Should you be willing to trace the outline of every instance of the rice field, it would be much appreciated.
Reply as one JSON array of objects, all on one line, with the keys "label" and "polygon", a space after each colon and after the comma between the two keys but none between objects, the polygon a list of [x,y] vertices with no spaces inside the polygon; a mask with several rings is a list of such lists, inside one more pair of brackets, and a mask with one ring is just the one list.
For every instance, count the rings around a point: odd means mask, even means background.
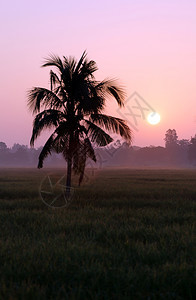
[{"label": "rice field", "polygon": [[97,171],[87,170],[84,185],[78,188],[74,179],[73,196],[68,204],[57,208],[53,204],[49,206],[44,203],[40,193],[44,180],[48,174],[54,174],[54,179],[62,178],[64,170],[38,169],[0,169],[0,299],[144,299],[148,300],[159,299],[195,299],[196,294],[195,243],[196,179],[196,170],[163,170],[105,169]]}]

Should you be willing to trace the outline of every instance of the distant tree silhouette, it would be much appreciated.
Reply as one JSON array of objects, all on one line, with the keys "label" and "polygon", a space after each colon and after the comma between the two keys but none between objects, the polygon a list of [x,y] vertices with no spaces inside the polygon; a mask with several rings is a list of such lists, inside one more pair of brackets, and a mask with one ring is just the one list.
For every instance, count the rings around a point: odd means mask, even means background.
[{"label": "distant tree silhouette", "polygon": [[0,152],[4,152],[8,151],[8,147],[7,147],[6,143],[2,142],[0,142]]},{"label": "distant tree silhouette", "polygon": [[181,162],[181,164],[185,165],[189,163],[188,153],[190,144],[190,140],[186,139],[180,139],[182,140],[178,140],[179,150],[178,152],[179,158]]},{"label": "distant tree silhouette", "polygon": [[22,143],[22,145],[18,143],[14,143],[14,144],[11,149],[11,152],[15,153],[16,152],[19,150],[23,149],[24,150],[28,151],[28,146],[27,145],[23,145]]},{"label": "distant tree silhouette", "polygon": [[186,150],[187,150],[190,144],[190,141],[187,139],[183,139],[178,141],[179,146]]},{"label": "distant tree silhouette", "polygon": [[104,109],[107,96],[113,97],[121,108],[124,103],[124,91],[117,84],[114,80],[95,81],[94,73],[97,69],[97,65],[94,61],[86,59],[86,52],[84,52],[78,62],[72,57],[69,58],[65,57],[61,58],[53,55],[48,58],[42,67],[46,67],[50,66],[57,69],[58,75],[50,70],[50,90],[45,88],[37,87],[30,90],[28,96],[28,106],[35,116],[32,135],[30,143],[32,147],[36,138],[41,134],[42,130],[47,128],[51,129],[55,129],[45,144],[39,156],[38,168],[42,168],[44,159],[54,150],[58,153],[62,153],[67,163],[67,192],[69,193],[71,183],[72,167],[76,174],[79,174],[79,185],[82,181],[87,157],[96,162],[96,157],[94,149],[94,145],[101,146],[105,146],[113,141],[112,137],[104,130],[113,132],[121,135],[127,142],[131,142],[131,132],[124,120],[103,114]]},{"label": "distant tree silhouette", "polygon": [[1,142],[0,143],[0,165],[5,165],[6,167],[9,160],[9,149],[6,144],[7,143]]},{"label": "distant tree silhouette", "polygon": [[11,149],[11,152],[15,153],[13,152],[15,152],[23,146],[18,143],[14,143],[14,144]]},{"label": "distant tree silhouette", "polygon": [[195,136],[191,138],[188,152],[189,161],[192,163],[196,164],[196,134]]},{"label": "distant tree silhouette", "polygon": [[177,165],[180,163],[181,155],[180,147],[178,143],[178,137],[175,129],[168,129],[165,135],[165,147],[167,151],[166,150],[166,155],[168,159],[168,163],[173,165]]},{"label": "distant tree silhouette", "polygon": [[167,148],[171,148],[176,146],[177,145],[178,137],[175,129],[168,129],[165,135],[165,139],[164,137],[165,143],[165,147]]}]

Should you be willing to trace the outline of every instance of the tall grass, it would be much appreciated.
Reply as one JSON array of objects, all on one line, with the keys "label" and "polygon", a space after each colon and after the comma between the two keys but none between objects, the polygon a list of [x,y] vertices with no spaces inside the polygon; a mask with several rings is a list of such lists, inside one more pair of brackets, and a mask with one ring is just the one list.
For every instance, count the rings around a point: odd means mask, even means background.
[{"label": "tall grass", "polygon": [[[0,264],[0,299],[149,299],[194,299],[196,295],[195,284],[195,251],[194,236],[196,188],[196,170],[103,170],[92,176],[91,172],[86,176],[88,180],[81,188],[76,188],[74,196],[68,207],[56,209],[46,206],[39,197],[39,189],[40,183],[45,175],[54,171],[50,170],[12,169],[5,169],[0,171]],[[62,176],[64,170],[55,170],[56,174]]]}]

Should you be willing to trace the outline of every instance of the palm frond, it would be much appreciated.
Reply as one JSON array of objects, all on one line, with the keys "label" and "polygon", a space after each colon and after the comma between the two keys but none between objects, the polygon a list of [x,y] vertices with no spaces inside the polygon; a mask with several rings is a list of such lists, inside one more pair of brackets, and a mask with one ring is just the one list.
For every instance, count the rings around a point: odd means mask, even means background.
[{"label": "palm frond", "polygon": [[38,168],[42,168],[43,166],[43,162],[46,157],[50,154],[51,154],[51,152],[53,149],[53,143],[55,135],[55,133],[53,133],[49,138],[45,144],[39,156]]},{"label": "palm frond", "polygon": [[67,160],[67,159],[74,150],[76,146],[75,145],[75,141],[73,138],[70,146],[70,135],[72,131],[71,125],[69,122],[65,121],[63,121],[58,127],[55,131],[55,132],[57,136],[54,142],[54,147],[56,152],[58,153],[62,153],[65,159]]},{"label": "palm frond", "polygon": [[75,73],[77,74],[83,63],[85,58],[86,58],[87,54],[86,50],[85,50],[82,55],[79,61],[78,62],[78,63],[75,69]]},{"label": "palm frond", "polygon": [[92,60],[91,61],[85,60],[83,63],[81,68],[80,69],[80,76],[85,79],[89,77],[89,76],[93,78],[94,78],[94,77],[93,73],[98,70],[98,68],[96,62]]},{"label": "palm frond", "polygon": [[80,143],[79,143],[77,148],[75,152],[74,151],[73,160],[73,169],[75,173],[75,174],[79,175],[79,186],[81,182],[82,182],[84,174],[85,167],[86,163],[86,158],[87,160],[86,154],[84,150],[84,144]]},{"label": "palm frond", "polygon": [[55,74],[51,69],[50,73],[50,77],[51,91],[53,91],[53,89],[56,85],[57,83],[60,84],[60,80],[57,75],[58,74]]},{"label": "palm frond", "polygon": [[61,74],[62,70],[63,72],[63,63],[59,56],[52,54],[47,58],[46,57],[45,62],[41,67],[53,66],[57,68]]},{"label": "palm frond", "polygon": [[84,120],[85,124],[86,123],[88,131],[88,136],[90,137],[91,141],[96,143],[99,146],[105,146],[112,142],[113,140],[113,138],[103,130],[99,127],[93,123],[87,120]]},{"label": "palm frond", "polygon": [[79,183],[79,187],[82,182],[84,177],[84,173],[86,164],[86,161],[88,157],[92,159],[95,163],[96,162],[96,158],[94,150],[90,141],[87,137],[84,141],[83,148],[83,157],[80,161],[80,170]]},{"label": "palm frond", "polygon": [[75,68],[77,64],[77,59],[76,61],[75,57],[70,56],[66,59],[67,63],[68,64],[64,65],[64,68],[68,68],[72,74],[75,70]]},{"label": "palm frond", "polygon": [[90,121],[99,125],[109,131],[113,131],[114,133],[119,134],[128,142],[131,142],[132,140],[132,133],[130,129],[125,123],[125,121],[119,118],[114,117],[102,114],[91,114],[90,117]]},{"label": "palm frond", "polygon": [[63,155],[67,160],[68,155],[69,145],[69,137],[68,133],[64,133],[63,135],[58,134],[55,139],[53,145],[54,143],[54,148],[57,153],[63,153]]},{"label": "palm frond", "polygon": [[54,126],[55,127],[57,127],[62,120],[63,118],[63,114],[61,111],[49,109],[50,110],[45,110],[42,112],[36,115],[36,116],[33,123],[33,129],[32,136],[30,141],[30,145],[33,146],[34,146],[35,139],[39,136],[42,131],[42,130],[47,128],[49,129]]},{"label": "palm frond", "polygon": [[87,158],[89,157],[91,159],[95,162],[96,162],[96,157],[93,146],[92,145],[89,139],[90,138],[85,138],[84,141],[84,151],[86,154]]},{"label": "palm frond", "polygon": [[75,89],[75,94],[74,94],[76,101],[76,111],[82,112],[83,114],[98,113],[102,111],[104,109],[105,105],[105,100],[101,93],[100,92],[96,87],[93,82],[85,81],[83,81],[81,85],[79,86],[80,87]]},{"label": "palm frond", "polygon": [[73,154],[73,169],[75,172],[75,174],[79,174],[79,185],[80,185],[82,181],[84,176],[84,172],[86,163],[86,160],[89,158],[96,162],[96,156],[92,145],[89,139],[90,138],[86,138],[82,141],[81,142],[78,138],[77,145]]},{"label": "palm frond", "polygon": [[113,97],[117,102],[120,107],[124,106],[124,102],[126,94],[123,88],[119,85],[115,79],[107,79],[98,83],[96,87],[102,94],[104,98],[108,96],[108,95]]},{"label": "palm frond", "polygon": [[38,168],[42,168],[44,159],[50,154],[52,150],[57,152],[58,153],[63,153],[64,156],[67,150],[68,152],[69,144],[69,137],[68,130],[66,122],[62,122],[57,128],[49,138],[45,144],[40,154],[39,159]]},{"label": "palm frond", "polygon": [[28,104],[29,110],[33,112],[33,114],[40,112],[40,110],[42,107],[46,109],[47,108],[54,108],[58,109],[62,107],[63,103],[63,101],[53,92],[45,88],[37,87],[35,87],[29,91],[28,92]]}]

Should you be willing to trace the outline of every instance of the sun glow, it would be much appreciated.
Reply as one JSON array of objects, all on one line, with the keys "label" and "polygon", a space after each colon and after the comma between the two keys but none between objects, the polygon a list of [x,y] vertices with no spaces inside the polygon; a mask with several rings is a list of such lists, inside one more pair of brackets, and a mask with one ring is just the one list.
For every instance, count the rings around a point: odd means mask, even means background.
[{"label": "sun glow", "polygon": [[148,115],[147,119],[148,123],[152,125],[155,125],[159,123],[161,118],[160,119],[160,115],[156,112],[152,112]]}]

